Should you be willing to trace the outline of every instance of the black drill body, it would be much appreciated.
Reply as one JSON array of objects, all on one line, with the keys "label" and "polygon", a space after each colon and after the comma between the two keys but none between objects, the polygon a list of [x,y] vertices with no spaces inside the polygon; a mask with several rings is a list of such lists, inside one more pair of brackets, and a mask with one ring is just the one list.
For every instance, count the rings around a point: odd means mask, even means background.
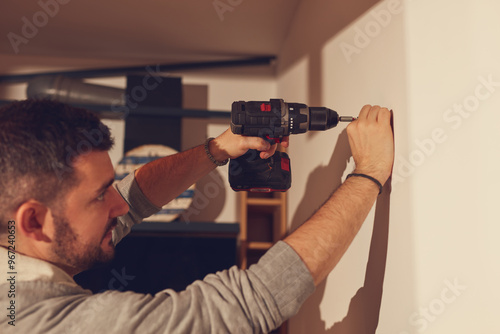
[{"label": "black drill body", "polygon": [[[281,99],[272,99],[268,101],[237,101],[232,104],[231,117],[231,129],[233,133],[248,136],[262,137],[272,143],[280,143],[283,138],[292,134],[298,134],[310,131],[322,131],[335,127],[341,121],[354,121],[354,117],[340,117],[334,110],[323,107],[312,107],[299,103],[287,103]],[[291,172],[290,159],[286,153],[278,151],[271,157],[267,159],[260,159],[259,154],[256,150],[249,150],[246,154],[236,159],[231,159],[229,170],[229,179],[231,187],[236,191],[244,190],[265,192],[276,191],[285,191],[291,187]]]},{"label": "black drill body", "polygon": [[272,99],[266,102],[258,101],[252,101],[246,102],[242,101],[234,102],[232,106],[231,117],[231,128],[233,133],[248,136],[255,136],[263,138],[274,139],[279,143],[284,136],[292,134],[298,134],[313,130],[326,130],[336,126],[340,119],[339,115],[333,110],[323,107],[308,107],[307,105],[299,103],[287,103],[280,99]]}]

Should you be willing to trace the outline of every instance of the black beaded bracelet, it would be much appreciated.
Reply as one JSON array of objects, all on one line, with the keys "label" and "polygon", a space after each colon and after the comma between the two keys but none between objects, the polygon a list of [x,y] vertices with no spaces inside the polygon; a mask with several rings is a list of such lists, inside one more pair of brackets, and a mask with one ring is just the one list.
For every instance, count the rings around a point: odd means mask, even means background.
[{"label": "black beaded bracelet", "polygon": [[212,137],[206,140],[204,146],[205,152],[210,160],[217,166],[223,166],[227,164],[229,160],[230,159],[226,159],[223,161],[217,161],[212,155],[209,150],[209,144],[211,140],[216,139]]},{"label": "black beaded bracelet", "polygon": [[359,173],[352,173],[348,175],[347,174],[346,180],[350,177],[355,176],[359,177],[363,177],[372,181],[379,187],[379,196],[382,192],[383,187],[382,185],[378,180],[368,175]]}]

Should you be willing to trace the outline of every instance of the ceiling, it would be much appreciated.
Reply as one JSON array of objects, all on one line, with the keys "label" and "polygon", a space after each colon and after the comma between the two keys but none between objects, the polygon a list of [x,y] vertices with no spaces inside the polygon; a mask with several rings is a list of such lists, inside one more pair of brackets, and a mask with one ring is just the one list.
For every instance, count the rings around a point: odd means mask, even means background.
[{"label": "ceiling", "polygon": [[285,39],[300,0],[144,0],[140,1],[120,0],[97,1],[93,0],[48,0],[34,1],[2,0],[0,15],[0,30],[2,37],[0,44],[0,55],[5,60],[0,62],[0,75],[26,71],[22,64],[32,62],[35,55],[41,65],[46,57],[61,59],[60,66],[69,67],[77,63],[79,68],[102,66],[154,63],[169,63],[208,60],[230,59],[253,56],[278,54]]}]

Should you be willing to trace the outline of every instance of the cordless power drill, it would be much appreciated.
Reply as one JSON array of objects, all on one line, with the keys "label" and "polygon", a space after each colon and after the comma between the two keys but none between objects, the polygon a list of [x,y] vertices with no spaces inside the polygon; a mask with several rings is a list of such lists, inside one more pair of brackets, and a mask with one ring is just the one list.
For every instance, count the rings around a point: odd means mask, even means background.
[{"label": "cordless power drill", "polygon": [[[268,101],[237,101],[232,103],[231,118],[231,129],[233,133],[248,136],[262,137],[272,144],[281,142],[284,137],[293,134],[298,134],[310,131],[323,131],[335,127],[340,122],[352,122],[355,117],[341,117],[333,110],[323,107],[312,107],[299,103],[287,103],[280,99],[272,99]],[[261,159],[258,150],[249,150],[246,154],[236,159],[231,159],[229,166],[229,182],[234,191],[268,192],[275,191],[285,191],[291,187],[291,171],[290,160],[287,154],[277,150],[269,159]]]}]

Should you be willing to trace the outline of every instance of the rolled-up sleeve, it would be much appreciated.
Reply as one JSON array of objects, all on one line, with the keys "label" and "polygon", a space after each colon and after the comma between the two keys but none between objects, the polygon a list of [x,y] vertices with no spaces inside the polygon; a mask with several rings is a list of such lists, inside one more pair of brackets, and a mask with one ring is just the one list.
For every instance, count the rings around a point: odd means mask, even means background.
[{"label": "rolled-up sleeve", "polygon": [[141,223],[143,219],[148,217],[156,213],[162,209],[152,204],[142,192],[135,179],[134,173],[131,173],[119,182],[114,184],[114,186],[129,206],[129,210],[126,215],[118,217],[118,224],[113,231],[113,241],[115,245],[129,233],[133,225]]}]

